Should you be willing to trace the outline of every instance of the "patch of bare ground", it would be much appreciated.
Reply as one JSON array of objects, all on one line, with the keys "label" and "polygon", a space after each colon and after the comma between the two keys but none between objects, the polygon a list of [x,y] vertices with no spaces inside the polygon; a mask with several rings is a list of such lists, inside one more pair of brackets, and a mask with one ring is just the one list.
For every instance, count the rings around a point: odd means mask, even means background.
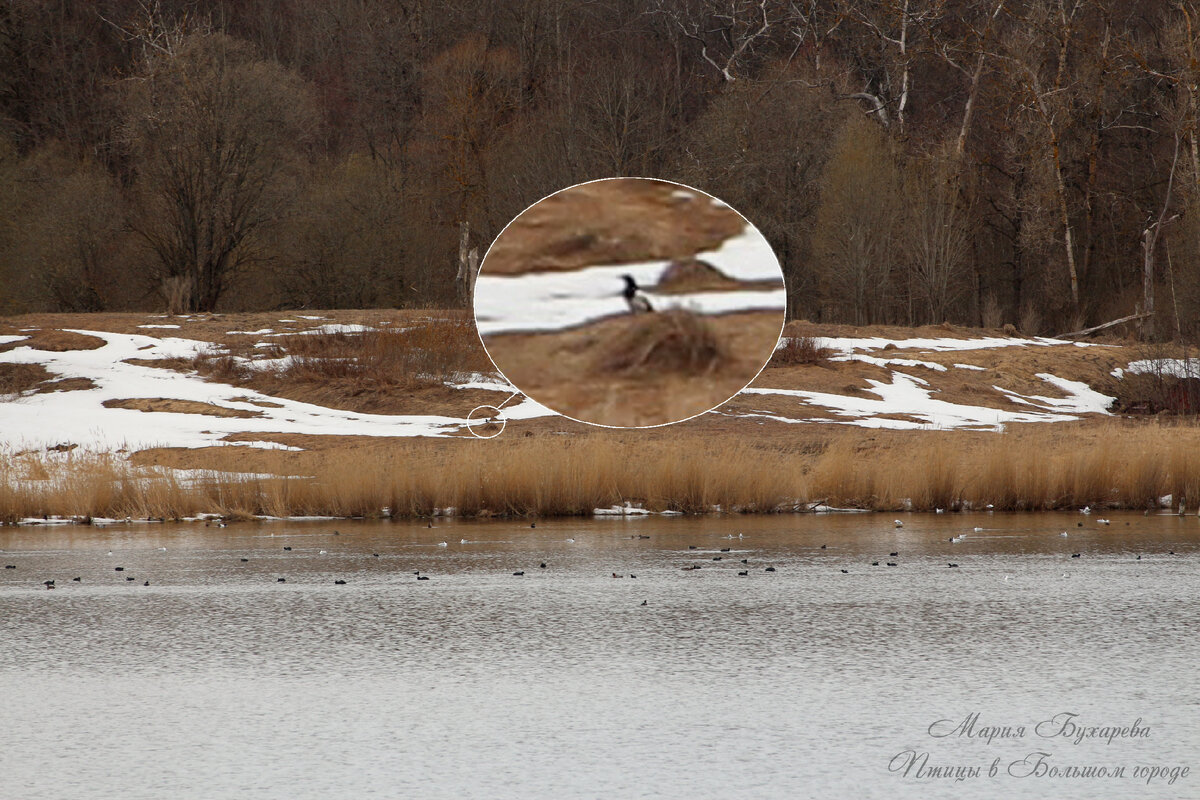
[{"label": "patch of bare ground", "polygon": [[[76,329],[140,335],[152,338],[182,338],[211,342],[222,345],[252,345],[261,341],[270,341],[281,335],[297,334],[330,325],[357,325],[372,328],[404,327],[442,320],[470,319],[470,315],[462,311],[450,309],[366,309],[362,310],[319,310],[219,313],[172,316],[145,313],[33,314],[6,317],[0,333],[19,335],[36,335],[20,329],[34,328],[48,330]],[[177,327],[143,327],[148,325]]]},{"label": "patch of bare ground", "polygon": [[268,348],[254,347],[258,340],[245,338],[230,343],[226,352],[199,355],[187,365],[206,378],[282,398],[358,412],[384,414],[414,414],[431,413],[464,416],[477,405],[497,402],[497,392],[479,389],[459,390],[445,384],[477,374],[494,374],[494,368],[480,344],[471,318],[461,313],[445,313],[401,325],[381,326],[359,332],[298,333],[270,338]]},{"label": "patch of bare ground", "polygon": [[689,192],[690,197],[684,197],[682,188],[674,184],[644,179],[616,179],[579,185],[553,195],[527,209],[497,237],[486,257],[482,272],[492,275],[512,275],[538,271],[569,270],[584,266],[686,258],[716,247],[746,229],[745,219],[727,207],[712,203],[708,197]]},{"label": "patch of bare ground", "polygon": [[[657,425],[691,417],[724,402],[750,381],[769,357],[779,336],[779,314],[770,312],[755,312],[703,317],[707,339],[717,343],[724,356],[699,363],[685,357],[689,369],[673,370],[657,362],[655,347],[660,336],[639,337],[642,326],[659,324],[667,315],[622,315],[570,330],[548,334],[510,334],[488,337],[488,350],[507,378],[534,400],[573,418],[604,425],[627,427]],[[689,336],[677,342],[687,356],[693,343]],[[632,357],[614,360],[614,348],[622,348]],[[663,350],[664,357],[680,354],[674,344]]]},{"label": "patch of bare ground", "polygon": [[68,391],[81,391],[95,388],[96,384],[92,380],[87,378],[76,377],[51,381],[47,381],[39,385],[35,390],[39,393],[59,392]]},{"label": "patch of bare ground", "polygon": [[700,259],[691,258],[673,261],[663,270],[656,283],[646,288],[656,294],[669,295],[694,293],[757,290],[764,291],[781,288],[782,280],[762,281],[739,281],[728,276],[716,268]]},{"label": "patch of bare ground", "polygon": [[0,353],[19,347],[28,347],[35,350],[62,352],[74,350],[91,350],[104,346],[104,340],[100,338],[64,330],[45,328],[40,328],[34,331],[25,331],[18,334],[28,338],[0,345]]},{"label": "patch of bare ground", "polygon": [[33,390],[52,376],[43,366],[34,364],[25,364],[4,363],[0,365],[0,395],[14,395]]},{"label": "patch of bare ground", "polygon": [[283,404],[273,402],[259,399],[252,398],[248,396],[238,396],[230,399],[238,402],[242,402],[266,408],[282,408]]},{"label": "patch of bare ground", "polygon": [[197,401],[163,398],[132,398],[128,399],[110,399],[102,403],[103,407],[128,409],[146,412],[160,412],[193,414],[229,418],[252,418],[262,416],[262,412],[240,409],[234,409]]}]

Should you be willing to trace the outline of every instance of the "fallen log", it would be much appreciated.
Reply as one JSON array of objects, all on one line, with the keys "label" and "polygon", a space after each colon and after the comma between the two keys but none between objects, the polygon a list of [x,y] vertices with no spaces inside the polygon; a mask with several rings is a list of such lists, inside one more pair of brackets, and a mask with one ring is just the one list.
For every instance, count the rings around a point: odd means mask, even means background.
[{"label": "fallen log", "polygon": [[1087,335],[1102,330],[1124,323],[1153,316],[1148,312],[1141,312],[1077,331],[1059,334],[1050,338],[1063,338]]}]

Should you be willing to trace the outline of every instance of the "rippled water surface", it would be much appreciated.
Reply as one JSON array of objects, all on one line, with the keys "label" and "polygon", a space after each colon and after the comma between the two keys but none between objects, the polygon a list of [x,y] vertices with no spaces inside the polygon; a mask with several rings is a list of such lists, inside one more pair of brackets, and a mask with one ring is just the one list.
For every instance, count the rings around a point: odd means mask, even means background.
[{"label": "rippled water surface", "polygon": [[[365,797],[1200,798],[1200,520],[1114,513],[1109,526],[1083,515],[905,515],[899,529],[888,515],[848,515],[516,522],[332,522],[1,529],[0,610],[0,797]],[[1038,735],[1095,726],[1128,727],[1140,718],[1140,727],[1112,740]],[[1100,766],[1125,774],[1070,773]]]}]

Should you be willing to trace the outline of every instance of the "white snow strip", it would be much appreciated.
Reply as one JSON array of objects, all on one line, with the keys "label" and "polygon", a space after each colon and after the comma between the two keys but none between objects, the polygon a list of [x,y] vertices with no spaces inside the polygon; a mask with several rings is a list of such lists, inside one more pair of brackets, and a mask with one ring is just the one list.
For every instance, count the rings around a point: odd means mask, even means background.
[{"label": "white snow strip", "polygon": [[[622,294],[622,275],[629,274],[643,287],[654,287],[670,261],[651,261],[627,264],[594,266],[568,271],[537,272],[514,276],[480,275],[476,283],[475,314],[480,333],[484,336],[517,331],[550,331],[574,327],[606,317],[628,313]],[[719,314],[740,311],[784,309],[786,296],[778,262],[766,239],[750,225],[744,232],[723,242],[720,248],[696,256],[737,281],[777,282],[777,288],[658,296],[650,289],[643,289],[655,309],[683,307],[705,314]]]},{"label": "white snow strip", "polygon": [[[1020,402],[1037,410],[1015,411],[957,404],[935,399],[925,380],[894,371],[891,384],[869,379],[870,388],[865,390],[881,398],[874,399],[800,390],[747,388],[743,394],[781,395],[797,397],[809,404],[827,409],[846,420],[789,418],[758,412],[747,413],[740,416],[768,418],[786,422],[843,423],[868,428],[913,429],[950,429],[957,428],[1000,431],[1007,423],[1069,421],[1084,413],[1107,414],[1107,406],[1113,399],[1093,391],[1085,384],[1042,373],[1037,376],[1068,393],[1068,398],[1025,397],[1003,390],[1014,402]],[[883,418],[884,414],[909,416],[911,420]]]},{"label": "white snow strip", "polygon": [[[1193,358],[1189,359],[1151,359],[1134,361],[1128,364],[1124,371],[1136,374],[1147,374],[1180,378],[1200,378],[1200,359]],[[1124,374],[1120,368],[1113,370],[1112,374],[1119,378]]]},{"label": "white snow strip", "polygon": [[338,333],[362,333],[376,330],[372,327],[356,324],[325,324],[313,328],[296,331],[287,331],[265,334],[266,335],[278,337],[282,336],[305,335],[333,334]]},{"label": "white snow strip", "polygon": [[962,363],[955,363],[954,366],[955,368],[978,371],[986,371],[987,368],[975,365]]},{"label": "white snow strip", "polygon": [[[92,450],[139,449],[156,446],[199,447],[230,443],[221,440],[232,434],[260,434],[355,435],[388,437],[445,436],[463,431],[467,419],[436,415],[375,415],[331,409],[203,380],[196,374],[125,363],[125,359],[192,358],[198,353],[214,351],[213,344],[191,340],[73,329],[73,332],[102,338],[104,345],[93,350],[43,351],[21,346],[0,354],[0,363],[40,364],[55,376],[88,378],[95,384],[93,389],[29,395],[4,404],[0,419],[0,442],[23,449],[42,448],[69,441]],[[255,417],[243,418],[167,412],[148,412],[103,406],[103,401],[140,398],[180,399],[257,412]],[[530,400],[504,409],[509,419],[526,419],[554,413]],[[238,442],[245,446],[283,448],[275,442]],[[248,401],[269,402],[279,407],[264,407]]]},{"label": "white snow strip", "polygon": [[[559,282],[549,278],[539,279],[536,286],[515,286],[515,282],[532,278],[479,278],[476,299],[476,320],[481,336],[518,332],[550,331],[568,329],[608,317],[628,314],[627,305],[616,287],[621,287],[622,267],[602,269],[617,270],[598,280],[591,276],[590,289],[581,283],[565,291],[559,291],[550,284]],[[787,291],[780,289],[758,291],[747,290],[671,295],[658,295],[644,291],[656,310],[683,308],[702,314],[718,314],[764,310],[784,311]]]},{"label": "white snow strip", "polygon": [[828,360],[842,362],[857,361],[883,367],[897,366],[904,367],[922,367],[937,371],[945,372],[948,368],[944,365],[938,363],[911,359],[891,359],[881,358],[855,353],[832,357]]},{"label": "white snow strip", "polygon": [[0,345],[1,345],[24,340],[29,338],[28,336],[14,335],[0,335]]},{"label": "white snow strip", "polygon": [[[987,337],[966,339],[948,338],[928,338],[890,339],[879,337],[863,338],[841,337],[813,337],[817,346],[848,354],[855,350],[870,351],[883,349],[889,345],[901,350],[920,350],[937,352],[994,349],[1008,347],[1039,346],[1050,346],[1074,344],[1082,344],[1086,346],[1099,346],[1088,343],[1071,343],[1047,337],[1029,338]],[[782,338],[779,346],[783,346],[790,337]]]},{"label": "white snow strip", "polygon": [[255,331],[227,331],[225,335],[248,335],[255,336],[268,335],[274,333],[274,329],[269,328],[265,328]]},{"label": "white snow strip", "polygon": [[137,326],[138,328],[151,329],[179,329],[181,326],[177,324],[142,324]]}]

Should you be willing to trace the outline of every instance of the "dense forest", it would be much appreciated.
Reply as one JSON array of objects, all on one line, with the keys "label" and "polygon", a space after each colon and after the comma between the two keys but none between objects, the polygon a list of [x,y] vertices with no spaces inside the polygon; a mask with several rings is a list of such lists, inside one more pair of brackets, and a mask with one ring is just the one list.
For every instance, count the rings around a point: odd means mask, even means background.
[{"label": "dense forest", "polygon": [[533,0],[223,0],[4,0],[0,5],[0,313],[140,309],[214,310],[451,305],[462,301],[455,284],[461,233],[480,251],[525,206],[576,181],[622,175],[658,177],[690,184],[726,200],[758,226],[773,244],[789,279],[789,316],[830,322],[1012,324],[1027,334],[1061,332],[1137,313],[1146,338],[1200,337],[1200,4],[1187,0]]}]

